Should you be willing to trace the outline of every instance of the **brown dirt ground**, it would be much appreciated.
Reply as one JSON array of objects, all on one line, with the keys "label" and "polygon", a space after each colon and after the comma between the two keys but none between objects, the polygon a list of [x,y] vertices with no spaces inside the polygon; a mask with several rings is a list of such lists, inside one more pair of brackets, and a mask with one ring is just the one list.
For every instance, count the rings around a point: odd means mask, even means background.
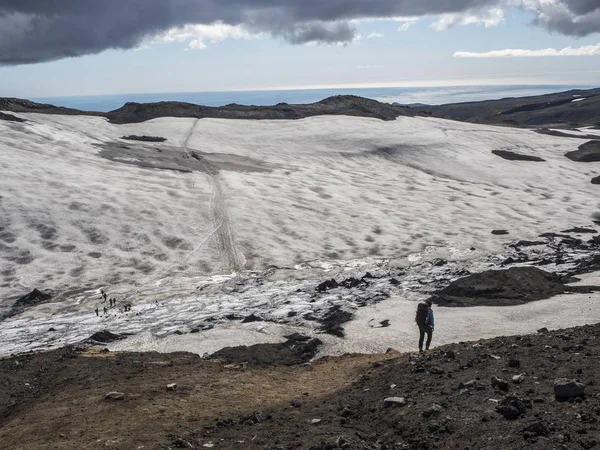
[{"label": "brown dirt ground", "polygon": [[[308,365],[261,367],[230,365],[189,354],[127,353],[99,353],[97,349],[65,349],[0,359],[0,449],[166,449],[170,448],[265,449],[471,449],[559,449],[600,448],[600,338],[600,324],[521,337],[498,338],[476,343],[460,343],[434,349],[423,357],[393,352],[383,355],[352,355],[320,360]],[[508,393],[517,394],[529,406],[522,417],[508,421],[494,409],[506,394],[491,386],[492,375],[509,381]],[[585,399],[558,402],[553,395],[553,383],[558,376],[577,379],[587,384]],[[385,407],[382,400],[390,396],[406,397],[405,407]],[[125,400],[110,401],[103,398],[108,391],[125,392]],[[444,408],[426,418],[422,414],[434,403]],[[524,381],[518,385],[510,380],[516,374],[524,374]],[[476,379],[476,387],[461,389],[460,384]],[[165,389],[168,383],[178,383],[175,391]]]}]

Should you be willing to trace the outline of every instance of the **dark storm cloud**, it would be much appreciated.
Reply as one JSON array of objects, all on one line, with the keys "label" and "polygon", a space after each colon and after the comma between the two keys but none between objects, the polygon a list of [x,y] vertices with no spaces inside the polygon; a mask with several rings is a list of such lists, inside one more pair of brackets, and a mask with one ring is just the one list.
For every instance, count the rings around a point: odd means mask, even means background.
[{"label": "dark storm cloud", "polygon": [[220,0],[0,0],[0,64],[8,65],[40,62],[100,52],[107,49],[129,49],[137,46],[146,38],[154,36],[171,28],[188,24],[211,24],[217,21],[232,25],[242,25],[254,32],[265,32],[294,44],[311,43],[346,43],[354,39],[356,31],[349,21],[353,19],[432,15],[473,11],[520,1],[523,7],[538,13],[538,23],[546,28],[578,36],[589,34],[600,30],[600,11],[596,0],[556,0],[554,5],[533,0]]}]

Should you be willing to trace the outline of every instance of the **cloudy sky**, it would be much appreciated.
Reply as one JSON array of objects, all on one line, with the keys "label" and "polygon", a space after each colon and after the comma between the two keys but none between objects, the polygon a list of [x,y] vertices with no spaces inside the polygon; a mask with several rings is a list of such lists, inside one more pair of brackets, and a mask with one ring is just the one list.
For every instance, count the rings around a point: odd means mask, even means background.
[{"label": "cloudy sky", "polygon": [[417,86],[485,84],[600,84],[600,0],[109,0],[0,0],[0,96],[37,97],[49,96],[320,87]]}]

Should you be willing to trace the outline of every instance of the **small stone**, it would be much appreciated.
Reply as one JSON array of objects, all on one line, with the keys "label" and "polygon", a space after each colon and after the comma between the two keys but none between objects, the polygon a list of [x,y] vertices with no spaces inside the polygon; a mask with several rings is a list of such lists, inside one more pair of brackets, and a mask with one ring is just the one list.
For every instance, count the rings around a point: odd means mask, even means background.
[{"label": "small stone", "polygon": [[405,398],[401,397],[391,397],[384,399],[384,407],[401,406],[405,406],[406,402]]},{"label": "small stone", "polygon": [[456,354],[453,350],[449,350],[445,352],[444,357],[450,359],[454,359],[456,358]]},{"label": "small stone", "polygon": [[530,424],[524,429],[524,431],[533,433],[538,436],[546,436],[550,433],[549,432],[548,428],[546,427],[544,423],[538,421]]},{"label": "small stone", "polygon": [[177,383],[171,383],[167,385],[166,388],[169,391],[174,391],[176,389],[177,385]]},{"label": "small stone", "polygon": [[475,380],[470,380],[468,381],[459,383],[459,389],[468,389],[476,387],[477,383],[477,381]]},{"label": "small stone", "polygon": [[515,395],[507,395],[500,403],[498,407],[497,405],[496,411],[502,415],[508,420],[512,420],[517,418],[525,414],[527,409],[527,405],[531,406],[530,400],[526,399],[522,399]]},{"label": "small stone", "polygon": [[523,382],[525,378],[523,374],[519,374],[512,377],[512,379],[513,383],[518,384],[522,383]]},{"label": "small stone", "polygon": [[444,409],[441,405],[437,404],[433,404],[422,413],[423,417],[427,418],[431,417],[435,415],[439,415],[443,410]]},{"label": "small stone", "polygon": [[430,374],[444,374],[445,372],[442,368],[433,366],[435,367],[431,367],[429,371]]},{"label": "small stone", "polygon": [[173,441],[173,445],[177,448],[193,448],[193,445],[189,442],[183,439],[179,438],[178,438]]},{"label": "small stone", "polygon": [[509,387],[509,385],[507,381],[500,378],[494,376],[493,378],[492,376],[492,387],[498,388],[498,389],[506,391]]},{"label": "small stone", "polygon": [[508,405],[501,405],[496,408],[496,411],[502,415],[508,420],[513,420],[519,417],[521,415],[520,414],[519,410],[515,407]]},{"label": "small stone", "polygon": [[585,394],[585,385],[574,380],[564,378],[560,378],[555,380],[554,387],[554,391],[556,399],[569,399],[575,397],[583,397]]},{"label": "small stone", "polygon": [[346,418],[355,415],[355,412],[352,410],[346,407],[345,407],[340,414],[342,417]]},{"label": "small stone", "polygon": [[492,354],[491,354],[488,356],[492,359],[496,360],[500,360],[501,358],[502,357]]},{"label": "small stone", "polygon": [[311,425],[312,423],[313,425],[321,423],[322,419],[312,419],[311,421]]},{"label": "small stone", "polygon": [[125,396],[124,393],[113,391],[106,394],[105,397],[106,400],[124,400]]}]

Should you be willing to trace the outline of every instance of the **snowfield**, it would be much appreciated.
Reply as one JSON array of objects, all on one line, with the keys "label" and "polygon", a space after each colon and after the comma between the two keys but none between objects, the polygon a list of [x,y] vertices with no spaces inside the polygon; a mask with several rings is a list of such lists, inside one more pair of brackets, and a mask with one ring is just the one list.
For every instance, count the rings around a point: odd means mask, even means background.
[{"label": "snowfield", "polygon": [[[507,253],[506,243],[514,239],[535,239],[539,234],[579,226],[593,227],[592,216],[600,212],[600,194],[590,179],[600,173],[600,163],[576,163],[563,156],[583,143],[581,139],[543,135],[530,130],[476,125],[439,119],[399,117],[396,121],[337,116],[288,121],[259,121],[162,118],[138,124],[113,125],[98,117],[17,114],[27,123],[0,122],[0,314],[9,312],[15,300],[35,288],[55,294],[53,300],[0,322],[0,354],[76,343],[103,329],[136,334],[110,347],[117,349],[190,350],[201,354],[232,344],[278,341],[289,331],[316,333],[319,329],[303,315],[322,313],[328,305],[339,304],[359,313],[347,328],[346,340],[326,335],[326,352],[379,351],[385,347],[412,348],[414,302],[428,293],[423,285],[436,278],[435,257],[451,261],[457,272],[461,266],[479,270],[495,266]],[[565,308],[568,319],[560,316],[562,300],[550,299],[523,307],[530,320],[523,320],[519,307],[439,311],[439,342],[531,331],[546,325],[552,328],[600,321],[597,295],[591,295],[589,308]],[[376,282],[362,293],[313,296],[314,287],[326,277],[363,275],[369,270],[397,276],[401,284],[390,287],[389,279]],[[132,314],[113,309],[104,317],[98,289],[102,287],[120,303],[132,302]],[[543,162],[509,161],[491,153],[495,149],[543,158]],[[271,322],[241,323],[223,318],[233,312],[243,318],[253,311]],[[163,144],[120,140],[126,134],[167,137]],[[389,318],[392,326],[378,329],[372,323]],[[178,335],[194,328],[200,326],[200,333]],[[509,236],[491,234],[498,229],[509,231]],[[438,278],[452,278],[453,272],[445,271]],[[486,325],[474,328],[470,320]],[[574,295],[564,302],[579,302]]]}]

